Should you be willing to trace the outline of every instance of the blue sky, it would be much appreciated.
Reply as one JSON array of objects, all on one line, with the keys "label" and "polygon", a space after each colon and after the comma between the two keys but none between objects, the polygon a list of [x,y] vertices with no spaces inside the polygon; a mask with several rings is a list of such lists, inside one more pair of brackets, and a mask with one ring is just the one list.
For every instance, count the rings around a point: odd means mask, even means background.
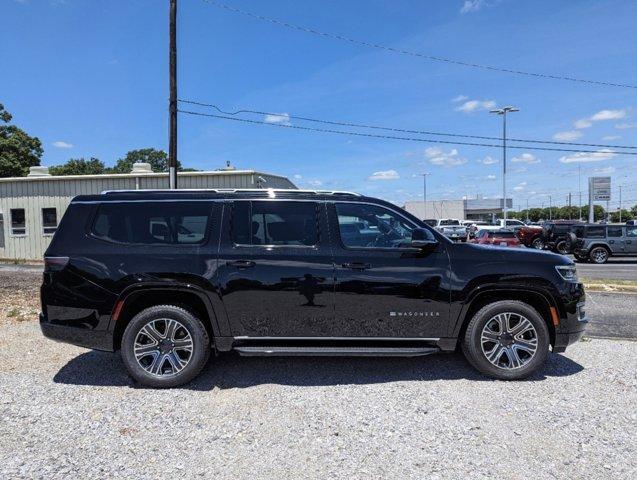
[{"label": "blue sky", "polygon": [[[499,136],[501,120],[486,111],[494,106],[516,105],[521,111],[510,116],[509,133],[511,137],[610,144],[637,145],[637,90],[527,77],[464,67],[386,52],[293,31],[220,9],[201,0],[179,0],[179,97],[217,104],[228,111],[243,108],[283,114],[266,120],[286,123],[285,114],[434,131]],[[71,158],[96,156],[110,166],[129,149],[151,147],[168,149],[167,0],[0,0],[0,71],[0,98],[19,125],[42,140],[45,150],[43,165],[59,164]],[[440,0],[269,1],[227,0],[228,5],[323,31],[431,55],[520,70],[637,85],[637,1],[590,1]],[[498,196],[501,191],[500,148],[442,145],[307,132],[181,115],[179,127],[179,158],[185,166],[215,170],[228,160],[239,168],[257,169],[290,176],[300,187],[353,190],[399,202],[422,199],[422,172],[428,172],[428,198],[460,198],[466,195]],[[578,192],[578,169],[581,165],[583,190],[587,175],[608,174],[613,177],[615,206],[618,185],[623,184],[624,201],[637,203],[637,157],[608,154],[587,155],[510,149],[509,183],[515,206],[536,205],[565,202],[568,192]],[[292,125],[315,126],[291,120]]]}]

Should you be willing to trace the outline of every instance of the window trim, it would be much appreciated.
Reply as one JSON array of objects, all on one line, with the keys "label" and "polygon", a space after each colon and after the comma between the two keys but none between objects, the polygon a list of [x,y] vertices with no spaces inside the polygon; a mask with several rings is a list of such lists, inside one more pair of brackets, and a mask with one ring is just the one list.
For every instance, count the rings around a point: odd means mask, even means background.
[{"label": "window trim", "polygon": [[[9,236],[16,238],[23,238],[28,236],[28,232],[26,212],[26,208],[21,208],[9,208]],[[13,216],[12,212],[15,210],[22,210],[24,213],[24,233],[16,234],[14,233],[13,220]]]},{"label": "window trim", "polygon": [[[105,201],[98,202],[93,212],[88,224],[88,231],[87,236],[99,241],[113,245],[119,245],[133,247],[157,247],[164,248],[168,247],[173,248],[195,247],[199,248],[208,244],[212,228],[213,212],[213,202],[210,200],[210,206],[207,218],[207,222],[204,236],[200,242],[192,243],[133,243],[121,242],[111,239],[98,236],[94,232],[94,228],[101,206],[114,203],[130,203],[126,201],[112,202]],[[189,200],[177,200],[173,203],[189,203]],[[151,200],[143,204],[157,203]],[[204,202],[208,200],[202,200],[199,202]],[[141,203],[136,201],[134,203]]]},{"label": "window trim", "polygon": [[[42,231],[42,235],[48,237],[50,237],[54,235],[57,230],[59,226],[59,223],[57,213],[57,207],[41,207]],[[55,227],[46,227],[44,224],[44,210],[49,210],[47,209],[51,209],[55,211],[55,217],[56,223]],[[44,228],[53,228],[55,229],[52,233],[47,233]]]},{"label": "window trim", "polygon": [[387,206],[371,202],[341,201],[330,201],[334,208],[335,218],[337,226],[338,241],[341,248],[345,250],[364,251],[407,252],[416,252],[421,250],[419,248],[411,247],[404,247],[400,248],[394,247],[351,247],[344,244],[341,236],[340,225],[338,221],[338,217],[337,204],[344,203],[349,204],[370,205],[388,210],[396,214],[401,217],[415,228],[427,228],[434,236],[435,239],[439,241],[432,229],[430,228],[420,226],[399,212]]},{"label": "window trim", "polygon": [[256,201],[265,201],[269,202],[273,201],[279,203],[287,202],[288,203],[300,203],[300,200],[278,199],[233,199],[229,202],[230,206],[229,233],[230,241],[233,248],[259,248],[269,250],[287,248],[308,250],[306,249],[318,250],[321,243],[320,212],[320,205],[326,203],[321,200],[303,200],[303,203],[315,203],[317,243],[310,245],[284,245],[262,244],[255,245],[238,243],[234,242],[233,234],[235,213],[234,204],[237,202],[250,202],[250,207],[249,216],[250,222],[252,217],[252,203]]}]

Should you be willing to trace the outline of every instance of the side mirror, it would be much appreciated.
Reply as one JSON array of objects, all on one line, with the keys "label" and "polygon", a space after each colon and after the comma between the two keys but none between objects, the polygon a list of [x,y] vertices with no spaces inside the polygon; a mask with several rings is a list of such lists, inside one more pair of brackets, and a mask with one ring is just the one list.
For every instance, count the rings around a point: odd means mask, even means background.
[{"label": "side mirror", "polygon": [[415,228],[412,232],[411,246],[415,248],[430,248],[438,245],[438,242],[433,235],[433,234],[426,229],[422,228]]}]

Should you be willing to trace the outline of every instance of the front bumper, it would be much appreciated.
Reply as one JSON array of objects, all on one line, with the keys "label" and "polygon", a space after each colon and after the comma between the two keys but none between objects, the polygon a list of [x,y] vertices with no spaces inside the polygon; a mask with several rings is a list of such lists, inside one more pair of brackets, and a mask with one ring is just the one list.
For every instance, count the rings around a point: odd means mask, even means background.
[{"label": "front bumper", "polygon": [[579,341],[585,333],[586,327],[588,323],[588,319],[585,308],[585,304],[583,300],[577,304],[575,313],[569,313],[566,320],[560,325],[559,329],[556,329],[555,339],[552,350],[556,353],[561,353],[565,351],[567,347]]},{"label": "front bumper", "polygon": [[39,317],[41,331],[45,337],[57,341],[71,344],[91,349],[114,352],[114,341],[112,332],[70,326],[52,323],[47,320],[44,314],[41,313]]}]

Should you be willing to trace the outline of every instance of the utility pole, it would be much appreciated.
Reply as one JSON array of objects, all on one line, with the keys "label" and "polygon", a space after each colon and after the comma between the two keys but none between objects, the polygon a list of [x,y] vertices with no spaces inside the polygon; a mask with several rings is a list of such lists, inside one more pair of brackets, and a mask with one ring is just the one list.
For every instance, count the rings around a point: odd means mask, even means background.
[{"label": "utility pole", "polygon": [[423,192],[424,212],[424,219],[427,219],[427,194],[426,179],[429,174],[430,176],[430,174],[426,172],[421,174],[420,174],[423,178]]},{"label": "utility pole", "polygon": [[528,224],[529,222],[529,200],[527,197],[526,202],[526,218]]},{"label": "utility pole", "polygon": [[573,219],[572,218],[572,209],[571,211],[572,205],[572,194],[573,193],[569,192],[568,197],[568,202],[569,210],[568,208],[569,214],[569,220]]},{"label": "utility pole", "polygon": [[177,0],[170,0],[169,27],[169,130],[169,156],[168,160],[169,174],[169,189],[177,189],[177,58],[176,35],[177,9]]},{"label": "utility pole", "polygon": [[622,220],[622,187],[620,184],[619,189],[619,221],[621,224]]},{"label": "utility pole", "polygon": [[581,223],[582,219],[582,202],[581,181],[581,164],[579,164],[578,167],[578,182],[579,202],[579,220]]},{"label": "utility pole", "polygon": [[549,220],[552,220],[552,196],[550,195],[548,195],[549,199]]},{"label": "utility pole", "polygon": [[507,106],[501,109],[490,110],[490,113],[494,113],[503,117],[503,134],[502,138],[503,142],[503,213],[504,225],[506,225],[507,216],[506,181],[506,123],[507,113],[517,112],[520,110],[511,106]]}]

